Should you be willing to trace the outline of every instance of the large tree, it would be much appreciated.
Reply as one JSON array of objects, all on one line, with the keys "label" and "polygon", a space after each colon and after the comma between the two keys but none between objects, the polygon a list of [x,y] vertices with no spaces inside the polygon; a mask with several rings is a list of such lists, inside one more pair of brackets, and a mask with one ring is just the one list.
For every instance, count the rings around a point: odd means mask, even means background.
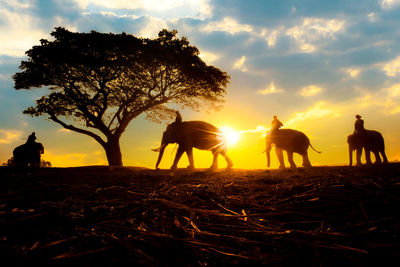
[{"label": "large tree", "polygon": [[199,51],[195,46],[191,46],[186,38],[176,38],[177,31],[162,30],[156,39],[139,38],[125,33],[119,34],[93,32],[87,33],[71,32],[63,28],[56,28],[51,34],[55,40],[41,40],[41,44],[27,51],[28,60],[21,62],[20,68],[22,72],[14,74],[15,89],[28,89],[46,87],[50,92],[36,101],[36,106],[27,108],[24,113],[33,116],[44,116],[70,130],[87,135],[96,140],[105,150],[110,166],[122,166],[122,157],[119,142],[121,136],[131,121],[138,116],[145,113],[149,119],[165,119],[172,110],[166,105],[185,106],[197,110],[208,106],[216,107],[223,101],[226,86],[229,80],[228,74],[215,67],[207,65],[199,56]]}]

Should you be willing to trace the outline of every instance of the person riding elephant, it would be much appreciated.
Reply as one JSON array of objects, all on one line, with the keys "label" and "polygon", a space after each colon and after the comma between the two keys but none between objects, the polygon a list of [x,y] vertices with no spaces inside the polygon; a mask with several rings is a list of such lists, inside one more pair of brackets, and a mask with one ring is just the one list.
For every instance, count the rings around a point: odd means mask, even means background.
[{"label": "person riding elephant", "polygon": [[278,120],[276,114],[275,116],[274,114],[273,119],[271,123],[271,132],[274,131],[279,130],[279,128],[283,127],[283,126],[282,122]]},{"label": "person riding elephant", "polygon": [[33,132],[28,138],[25,144],[19,146],[14,149],[13,152],[14,162],[17,167],[40,167],[41,158],[41,154],[45,153],[44,152],[44,148],[42,144],[35,141],[36,137],[35,132]]},{"label": "person riding elephant", "polygon": [[212,152],[213,156],[213,162],[210,168],[214,169],[218,168],[218,163],[217,161],[219,153],[224,157],[227,163],[227,169],[232,168],[233,164],[227,153],[227,146],[225,141],[222,137],[222,133],[215,126],[203,121],[182,121],[182,118],[179,112],[176,112],[177,116],[174,122],[168,125],[166,131],[164,131],[160,147],[152,150],[159,153],[156,165],[157,170],[161,160],[166,146],[171,143],[178,143],[178,149],[171,169],[176,169],[182,154],[186,152],[189,162],[188,169],[194,169],[193,148],[196,148],[202,150],[208,150]]},{"label": "person riding elephant", "polygon": [[360,115],[358,113],[356,116],[356,120],[354,124],[354,129],[355,127],[354,134],[356,134],[364,130],[365,130],[364,127],[364,120],[362,120]]},{"label": "person riding elephant", "polygon": [[[385,152],[385,148],[384,139],[381,133],[377,131],[363,129],[359,131],[348,136],[347,139],[349,150],[349,166],[352,166],[352,155],[354,150],[356,150],[356,166],[362,166],[361,159],[362,151],[364,148],[366,161],[368,165],[372,164],[370,156],[371,150],[375,156],[375,164],[386,163],[388,162]],[[381,161],[380,155],[383,157]]]},{"label": "person riding elephant", "polygon": [[289,162],[292,169],[296,168],[296,165],[293,160],[293,153],[297,153],[301,155],[303,159],[303,166],[307,168],[311,168],[311,164],[309,160],[307,151],[309,146],[316,152],[321,153],[313,148],[307,136],[302,132],[292,129],[281,129],[272,131],[267,135],[266,140],[266,144],[267,164],[270,168],[270,151],[273,143],[275,146],[275,150],[280,164],[279,168],[284,170],[285,166],[283,156],[283,149],[287,152]]}]

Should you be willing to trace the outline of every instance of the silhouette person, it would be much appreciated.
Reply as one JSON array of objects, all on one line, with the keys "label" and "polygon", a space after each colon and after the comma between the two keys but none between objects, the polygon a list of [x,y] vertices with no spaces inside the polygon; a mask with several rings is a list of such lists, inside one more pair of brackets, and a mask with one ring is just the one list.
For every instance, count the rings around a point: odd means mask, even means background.
[{"label": "silhouette person", "polygon": [[15,161],[16,166],[27,167],[29,166],[34,167],[40,167],[41,158],[41,154],[45,153],[44,152],[44,148],[42,144],[35,141],[36,137],[35,132],[31,132],[33,133],[28,136],[26,143],[20,146],[16,147],[13,151],[14,163]]},{"label": "silhouette person", "polygon": [[360,115],[358,113],[356,116],[356,120],[354,124],[354,129],[355,127],[354,134],[355,134],[359,133],[364,130],[364,120],[362,120]]},{"label": "silhouette person", "polygon": [[36,139],[35,132],[32,132],[32,134],[28,136],[28,138],[26,142],[26,144],[29,144],[36,143],[35,141]]},{"label": "silhouette person", "polygon": [[279,130],[279,128],[280,128],[283,126],[282,122],[278,120],[276,114],[275,116],[274,114],[273,119],[271,123],[271,132],[273,132]]}]

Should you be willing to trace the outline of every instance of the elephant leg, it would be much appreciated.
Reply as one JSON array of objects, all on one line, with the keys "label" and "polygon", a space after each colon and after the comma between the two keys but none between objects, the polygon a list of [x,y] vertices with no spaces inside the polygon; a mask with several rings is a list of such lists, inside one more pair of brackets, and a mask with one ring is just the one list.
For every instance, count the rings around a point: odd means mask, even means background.
[{"label": "elephant leg", "polygon": [[281,148],[275,147],[276,154],[280,164],[279,169],[285,169],[284,159],[283,156],[283,152]]},{"label": "elephant leg", "polygon": [[211,169],[218,169],[218,158],[219,152],[217,151],[212,151],[213,157],[213,162],[210,168]]},{"label": "elephant leg", "polygon": [[227,163],[227,169],[231,169],[233,167],[233,163],[227,154],[227,153],[226,149],[223,149],[220,153],[225,159]]},{"label": "elephant leg", "polygon": [[365,153],[366,163],[367,165],[371,165],[372,164],[370,154],[371,151],[369,149],[365,149]]},{"label": "elephant leg", "polygon": [[187,157],[188,155],[189,165],[186,167],[189,169],[194,169],[194,162],[193,155],[193,151],[192,147],[188,148],[186,150]]},{"label": "elephant leg", "polygon": [[362,164],[361,162],[362,148],[358,148],[357,150],[356,148],[356,162],[357,162],[356,164],[357,166],[361,166]]},{"label": "elephant leg", "polygon": [[35,166],[36,168],[40,168],[41,166],[40,167],[41,159],[41,155],[40,154],[36,156],[35,162]]},{"label": "elephant leg", "polygon": [[384,150],[381,150],[380,152],[382,156],[383,160],[383,163],[388,163],[388,159],[387,158]]},{"label": "elephant leg", "polygon": [[289,151],[287,151],[288,160],[290,164],[290,168],[292,169],[296,169],[296,165],[293,159],[293,152]]},{"label": "elephant leg", "polygon": [[382,163],[379,153],[380,152],[376,150],[374,151],[373,151],[375,158],[375,164],[381,164]]},{"label": "elephant leg", "polygon": [[172,167],[171,165],[171,169],[177,169],[177,165],[181,157],[185,150],[180,146],[179,146],[177,151]]},{"label": "elephant leg", "polygon": [[307,151],[302,155],[303,159],[303,166],[308,169],[312,167],[310,162],[309,159]]}]

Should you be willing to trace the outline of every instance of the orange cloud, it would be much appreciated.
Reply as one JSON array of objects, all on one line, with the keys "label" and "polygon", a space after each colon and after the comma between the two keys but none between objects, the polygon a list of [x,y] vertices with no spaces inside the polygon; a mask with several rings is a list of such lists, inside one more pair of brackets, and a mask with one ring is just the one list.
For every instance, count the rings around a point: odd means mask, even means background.
[{"label": "orange cloud", "polygon": [[322,91],[322,88],[318,87],[314,85],[311,85],[303,87],[300,93],[300,95],[307,97],[312,96],[318,94]]},{"label": "orange cloud", "polygon": [[22,135],[23,132],[18,130],[6,130],[0,129],[0,144],[10,144],[14,141],[18,140]]},{"label": "orange cloud", "polygon": [[264,95],[270,94],[279,93],[283,92],[283,89],[277,89],[274,84],[273,81],[272,81],[269,86],[269,87],[263,90],[258,90],[257,93]]}]

